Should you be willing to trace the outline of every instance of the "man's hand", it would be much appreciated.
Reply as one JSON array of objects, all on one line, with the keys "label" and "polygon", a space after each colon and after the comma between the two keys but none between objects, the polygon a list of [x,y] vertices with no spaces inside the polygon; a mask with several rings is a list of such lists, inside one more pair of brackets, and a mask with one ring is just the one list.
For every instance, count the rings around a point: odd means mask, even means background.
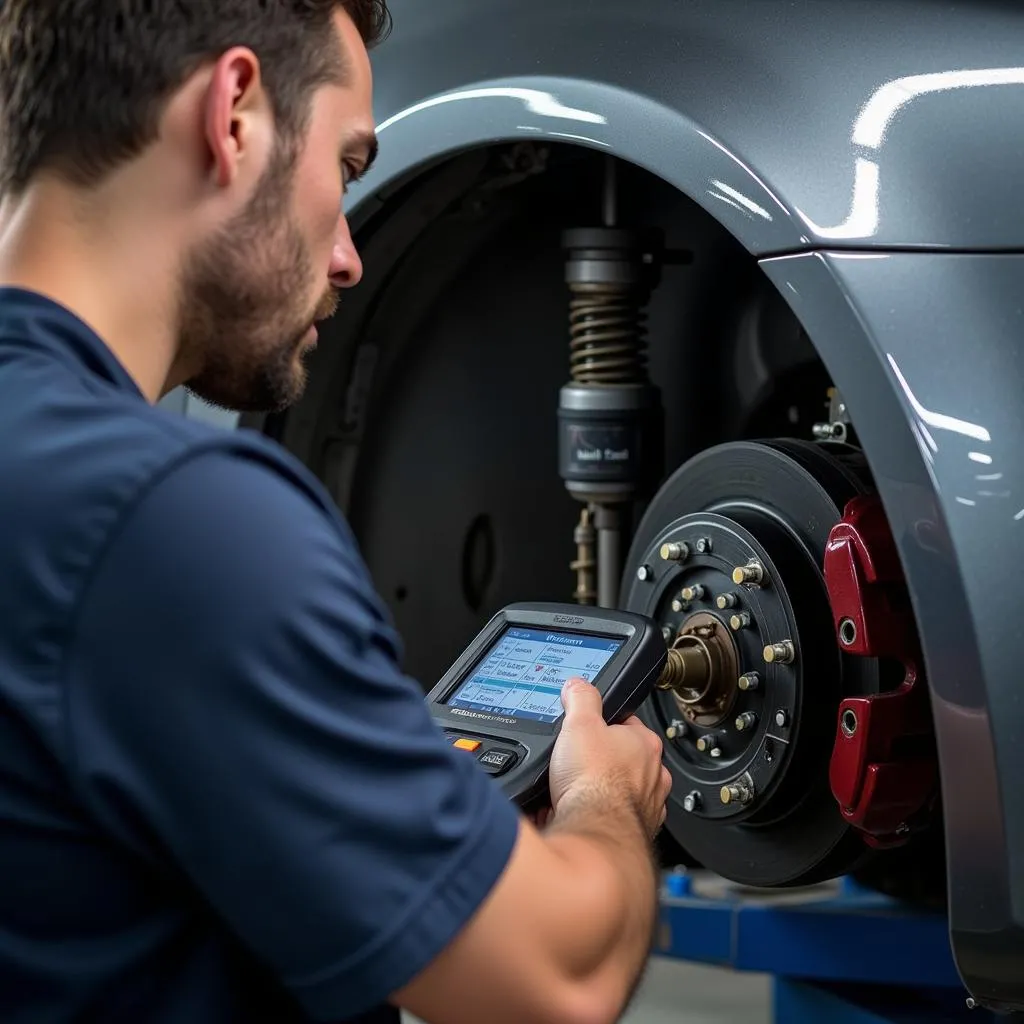
[{"label": "man's hand", "polygon": [[653,838],[664,822],[667,800],[671,787],[671,776],[662,763],[662,740],[633,716],[620,725],[608,725],[603,719],[601,695],[592,684],[580,679],[569,679],[563,688],[562,701],[566,714],[551,758],[549,786],[555,821],[563,809],[587,807],[587,813],[636,813],[648,838]]}]

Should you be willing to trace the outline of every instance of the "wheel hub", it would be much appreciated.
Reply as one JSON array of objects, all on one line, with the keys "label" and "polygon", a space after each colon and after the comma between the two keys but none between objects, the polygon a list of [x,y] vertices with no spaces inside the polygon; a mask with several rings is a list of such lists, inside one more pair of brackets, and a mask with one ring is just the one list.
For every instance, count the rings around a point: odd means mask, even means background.
[{"label": "wheel hub", "polygon": [[697,612],[684,619],[671,648],[679,654],[669,662],[669,671],[659,688],[672,691],[679,711],[690,723],[711,726],[719,724],[724,718],[735,696],[738,656],[736,646],[724,624],[714,615],[704,612]]},{"label": "wheel hub", "polygon": [[746,885],[800,884],[846,871],[864,849],[842,820],[828,785],[828,764],[839,702],[849,693],[877,691],[877,663],[846,656],[836,644],[821,566],[828,533],[848,499],[867,489],[846,446],[774,441],[728,444],[703,452],[680,468],[656,494],[635,534],[622,589],[624,605],[659,621],[670,648],[669,669],[659,688],[638,712],[644,721],[665,738],[665,763],[674,778],[666,830],[707,868]]},{"label": "wheel hub", "polygon": [[[693,815],[717,820],[747,817],[770,809],[773,794],[786,766],[794,723],[800,721],[800,629],[789,591],[781,583],[781,565],[807,561],[806,555],[769,523],[756,524],[750,510],[733,510],[730,516],[708,513],[687,514],[663,530],[646,553],[655,568],[645,610],[663,624],[672,646],[681,656],[650,703],[657,730],[670,739],[670,766],[686,784]],[[777,644],[793,645],[793,657],[765,661],[765,653]],[[742,783],[744,791],[736,795],[728,787]],[[748,518],[762,537],[741,523]]]}]

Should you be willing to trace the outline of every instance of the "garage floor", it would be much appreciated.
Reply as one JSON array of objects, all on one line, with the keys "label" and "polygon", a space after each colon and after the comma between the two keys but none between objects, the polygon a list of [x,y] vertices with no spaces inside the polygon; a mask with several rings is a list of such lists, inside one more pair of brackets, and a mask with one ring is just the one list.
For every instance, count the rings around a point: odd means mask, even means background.
[{"label": "garage floor", "polygon": [[[770,981],[767,977],[696,966],[673,960],[652,958],[643,983],[631,1008],[622,1019],[621,1024],[770,1024]],[[405,1024],[420,1024],[416,1019],[407,1015],[404,1019]]]},{"label": "garage floor", "polygon": [[633,1005],[621,1024],[771,1024],[771,996],[770,981],[768,977],[692,965],[681,961],[658,958],[653,958]]}]

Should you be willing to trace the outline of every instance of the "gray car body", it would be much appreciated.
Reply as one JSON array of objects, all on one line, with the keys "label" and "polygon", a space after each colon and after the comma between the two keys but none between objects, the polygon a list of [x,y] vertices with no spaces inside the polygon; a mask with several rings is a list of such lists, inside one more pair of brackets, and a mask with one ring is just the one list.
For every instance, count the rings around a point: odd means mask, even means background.
[{"label": "gray car body", "polygon": [[374,55],[375,107],[381,146],[377,167],[347,203],[353,227],[379,206],[392,185],[428,163],[479,145],[516,139],[567,141],[619,156],[659,176],[705,208],[756,258],[799,318],[847,402],[880,489],[907,574],[925,651],[941,763],[947,843],[952,944],[965,984],[981,1003],[1024,1007],[1024,803],[1013,788],[1024,770],[1024,707],[1018,673],[1024,663],[1024,576],[1018,564],[1024,532],[1024,205],[1020,200],[1024,146],[1024,16],[1010,3],[909,0],[544,0],[391,0],[395,32]]}]

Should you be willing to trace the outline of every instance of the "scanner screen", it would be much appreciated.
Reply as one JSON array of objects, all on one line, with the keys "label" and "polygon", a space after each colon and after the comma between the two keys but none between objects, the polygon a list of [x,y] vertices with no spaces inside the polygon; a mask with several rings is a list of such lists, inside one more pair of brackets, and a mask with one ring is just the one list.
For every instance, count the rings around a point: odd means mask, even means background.
[{"label": "scanner screen", "polygon": [[622,640],[561,631],[515,627],[507,627],[469,676],[447,701],[449,706],[548,723],[556,722],[563,713],[560,694],[563,683],[573,675],[592,682],[622,645]]}]

